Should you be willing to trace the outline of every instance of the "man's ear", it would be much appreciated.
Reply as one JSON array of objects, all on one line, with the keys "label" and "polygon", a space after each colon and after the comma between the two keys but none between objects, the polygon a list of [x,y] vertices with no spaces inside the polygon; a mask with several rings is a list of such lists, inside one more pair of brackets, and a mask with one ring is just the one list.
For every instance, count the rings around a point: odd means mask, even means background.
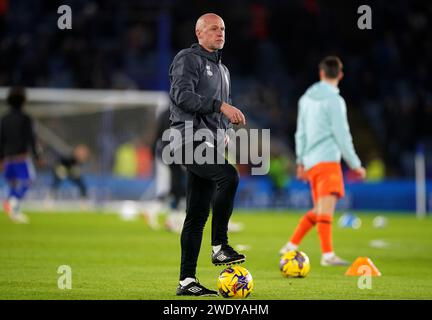
[{"label": "man's ear", "polygon": [[198,38],[199,40],[200,36],[201,33],[199,29],[196,29],[195,32],[197,38]]},{"label": "man's ear", "polygon": [[343,71],[340,71],[338,78],[339,81],[343,79],[344,75]]}]

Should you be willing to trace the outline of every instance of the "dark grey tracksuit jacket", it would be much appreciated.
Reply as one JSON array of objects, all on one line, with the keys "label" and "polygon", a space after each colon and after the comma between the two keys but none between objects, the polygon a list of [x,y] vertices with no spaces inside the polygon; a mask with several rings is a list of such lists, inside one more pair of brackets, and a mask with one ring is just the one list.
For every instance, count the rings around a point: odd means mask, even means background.
[{"label": "dark grey tracksuit jacket", "polygon": [[[170,119],[171,127],[181,131],[183,136],[182,144],[184,144],[184,139],[185,121],[193,121],[193,132],[199,129],[207,128],[216,136],[217,129],[227,129],[232,127],[227,117],[219,111],[223,101],[231,104],[231,99],[230,76],[227,67],[221,63],[221,51],[216,51],[211,53],[207,51],[198,44],[193,44],[191,47],[180,51],[174,58],[169,70],[170,88]],[[182,145],[176,144],[172,149],[176,150]]]}]

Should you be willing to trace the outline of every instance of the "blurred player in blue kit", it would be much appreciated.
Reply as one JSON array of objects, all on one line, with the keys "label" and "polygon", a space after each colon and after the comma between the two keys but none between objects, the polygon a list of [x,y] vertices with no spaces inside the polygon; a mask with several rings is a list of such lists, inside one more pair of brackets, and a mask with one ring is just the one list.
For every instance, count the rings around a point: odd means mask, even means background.
[{"label": "blurred player in blue kit", "polygon": [[5,212],[13,222],[20,223],[28,223],[29,219],[21,210],[21,203],[32,183],[35,178],[35,171],[30,154],[38,163],[40,159],[40,153],[37,148],[35,134],[33,128],[33,121],[31,117],[23,111],[23,106],[26,100],[26,93],[24,88],[20,87],[14,87],[9,90],[7,98],[7,103],[10,109],[1,119],[0,124],[0,157],[4,170],[4,176],[9,187],[7,199],[4,201],[3,206]]}]

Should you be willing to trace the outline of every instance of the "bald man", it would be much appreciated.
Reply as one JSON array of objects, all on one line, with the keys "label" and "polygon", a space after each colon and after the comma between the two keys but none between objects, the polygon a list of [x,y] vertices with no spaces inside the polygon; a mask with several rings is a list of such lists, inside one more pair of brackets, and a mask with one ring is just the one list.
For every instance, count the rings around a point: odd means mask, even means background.
[{"label": "bald man", "polygon": [[[212,264],[219,265],[241,263],[245,261],[245,255],[236,252],[228,243],[227,228],[232,211],[239,178],[237,170],[222,157],[223,161],[216,161],[218,147],[227,140],[216,133],[218,129],[226,130],[234,124],[246,124],[245,116],[240,110],[231,105],[231,91],[229,70],[221,61],[221,51],[225,42],[225,24],[220,16],[210,13],[202,16],[197,21],[195,31],[198,41],[189,48],[182,50],[175,56],[169,71],[170,85],[170,116],[171,130],[175,129],[182,133],[182,139],[173,142],[169,145],[176,158],[180,154],[180,161],[187,169],[187,201],[186,216],[181,235],[181,256],[180,283],[177,289],[176,295],[205,296],[217,295],[216,291],[207,289],[196,280],[196,268],[205,224],[212,205],[212,234],[211,238],[212,250]],[[214,161],[185,161],[185,155],[193,154],[197,148],[215,156]],[[195,133],[199,129],[203,130],[212,137],[210,142],[206,139],[195,141],[186,133],[191,132]]]}]

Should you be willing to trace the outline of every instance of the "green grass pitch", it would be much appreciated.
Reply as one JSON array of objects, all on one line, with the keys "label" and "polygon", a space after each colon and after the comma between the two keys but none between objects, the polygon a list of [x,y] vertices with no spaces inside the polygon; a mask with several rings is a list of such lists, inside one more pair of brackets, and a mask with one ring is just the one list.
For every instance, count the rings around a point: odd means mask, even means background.
[{"label": "green grass pitch", "polygon": [[[174,295],[178,279],[180,253],[179,235],[161,231],[150,230],[141,218],[135,221],[123,221],[115,214],[87,213],[56,214],[40,213],[30,213],[31,225],[13,225],[4,214],[0,216],[0,299],[180,299]],[[336,222],[334,228],[334,241],[336,252],[342,257],[352,261],[359,256],[369,256],[383,275],[372,279],[372,288],[360,290],[357,285],[358,278],[345,276],[346,267],[323,267],[319,265],[320,251],[316,230],[312,230],[304,240],[301,250],[307,253],[311,261],[311,272],[305,279],[287,279],[282,277],[278,268],[278,251],[288,238],[300,217],[300,212],[258,212],[236,211],[232,220],[244,223],[245,231],[229,235],[232,246],[241,244],[249,246],[246,263],[242,265],[250,271],[254,279],[255,287],[249,299],[432,299],[432,222],[430,218],[420,221],[412,215],[395,214],[387,215],[389,222],[387,227],[380,229],[372,228],[373,217],[380,213],[358,214],[362,220],[362,227],[356,230],[339,228]],[[210,260],[210,222],[206,227],[199,260],[197,277],[204,286],[216,288],[216,279],[223,267],[214,267]],[[60,265],[69,265],[72,269],[72,290],[60,290],[57,285],[58,277],[57,270]],[[369,245],[372,240],[383,240],[389,245],[384,248],[374,248]]]}]

